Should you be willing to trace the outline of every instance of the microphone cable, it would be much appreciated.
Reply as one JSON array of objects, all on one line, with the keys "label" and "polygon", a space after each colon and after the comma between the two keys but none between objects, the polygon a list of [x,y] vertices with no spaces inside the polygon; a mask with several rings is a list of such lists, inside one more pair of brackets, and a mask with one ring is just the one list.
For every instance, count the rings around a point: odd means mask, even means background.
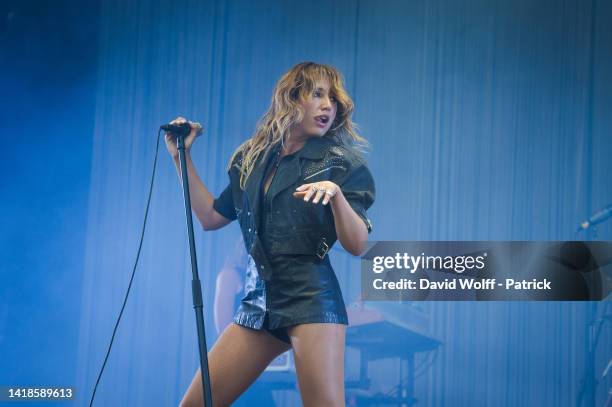
[{"label": "microphone cable", "polygon": [[140,240],[128,287],[125,296],[119,315],[116,321],[110,342],[102,366],[100,370],[90,399],[89,406],[92,407],[98,385],[108,360],[115,336],[127,302],[131,289],[135,273],[138,263],[144,238],[150,204],[154,182],[158,157],[159,145],[162,130],[161,127],[158,131],[153,167],[147,201],[141,233]]}]

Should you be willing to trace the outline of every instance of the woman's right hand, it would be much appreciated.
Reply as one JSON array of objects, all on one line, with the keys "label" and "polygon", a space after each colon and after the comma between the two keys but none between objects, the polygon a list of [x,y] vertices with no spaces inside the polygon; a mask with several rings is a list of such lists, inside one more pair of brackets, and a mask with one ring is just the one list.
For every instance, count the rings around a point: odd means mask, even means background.
[{"label": "woman's right hand", "polygon": [[[202,133],[202,127],[199,123],[188,121],[191,127],[191,131],[189,135],[185,138],[185,150],[189,151],[196,137]],[[170,133],[165,133],[165,141],[167,149],[170,154],[173,158],[178,158],[178,153],[176,136]],[[178,117],[169,124],[179,124],[187,122],[186,118]]]}]

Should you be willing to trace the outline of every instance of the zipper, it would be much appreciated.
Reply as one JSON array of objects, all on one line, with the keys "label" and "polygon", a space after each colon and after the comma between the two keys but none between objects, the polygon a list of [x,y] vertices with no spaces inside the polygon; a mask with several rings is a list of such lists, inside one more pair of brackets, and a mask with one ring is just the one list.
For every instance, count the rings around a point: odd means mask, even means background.
[{"label": "zipper", "polygon": [[337,166],[331,166],[314,173],[304,178],[304,180],[307,180],[317,175],[333,168],[339,168],[344,169],[344,167],[343,166],[339,166],[335,165]]}]

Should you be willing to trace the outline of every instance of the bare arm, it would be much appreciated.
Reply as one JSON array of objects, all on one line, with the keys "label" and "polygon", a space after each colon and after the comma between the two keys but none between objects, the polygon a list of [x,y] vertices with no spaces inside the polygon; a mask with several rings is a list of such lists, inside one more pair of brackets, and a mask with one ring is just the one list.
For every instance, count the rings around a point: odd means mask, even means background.
[{"label": "bare arm", "polygon": [[[185,157],[187,165],[187,170],[189,182],[189,187],[192,209],[202,226],[204,230],[216,230],[232,222],[220,214],[213,208],[214,197],[208,190],[201,180],[196,170],[190,155],[189,151],[186,151]],[[173,158],[179,179],[182,181],[180,163],[178,155]]]},{"label": "bare arm", "polygon": [[[190,155],[190,149],[195,139],[202,129],[198,123],[189,122],[192,128],[191,132],[185,139],[185,157],[187,165],[187,171],[189,182],[189,189],[192,209],[202,226],[204,230],[213,230],[221,228],[231,222],[213,208],[214,198],[203,183],[198,175]],[[173,135],[166,133],[165,138],[166,146],[169,153],[173,159],[179,178],[182,182],[179,155],[176,143],[176,139]],[[185,123],[186,119],[179,117],[171,122],[174,123]]]},{"label": "bare arm", "polygon": [[368,233],[367,228],[364,222],[348,203],[348,202],[339,187],[337,192],[331,199],[331,206],[334,219],[336,233],[341,244],[348,252],[356,256],[361,254],[365,250],[368,237]]}]

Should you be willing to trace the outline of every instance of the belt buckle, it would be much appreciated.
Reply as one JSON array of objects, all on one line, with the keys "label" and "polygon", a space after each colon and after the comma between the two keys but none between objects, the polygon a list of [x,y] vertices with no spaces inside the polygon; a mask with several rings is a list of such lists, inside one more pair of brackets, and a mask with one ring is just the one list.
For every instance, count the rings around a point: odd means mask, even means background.
[{"label": "belt buckle", "polygon": [[325,256],[329,250],[329,246],[326,242],[326,240],[327,239],[323,238],[320,243],[316,253],[317,257],[322,260],[326,257]]}]

